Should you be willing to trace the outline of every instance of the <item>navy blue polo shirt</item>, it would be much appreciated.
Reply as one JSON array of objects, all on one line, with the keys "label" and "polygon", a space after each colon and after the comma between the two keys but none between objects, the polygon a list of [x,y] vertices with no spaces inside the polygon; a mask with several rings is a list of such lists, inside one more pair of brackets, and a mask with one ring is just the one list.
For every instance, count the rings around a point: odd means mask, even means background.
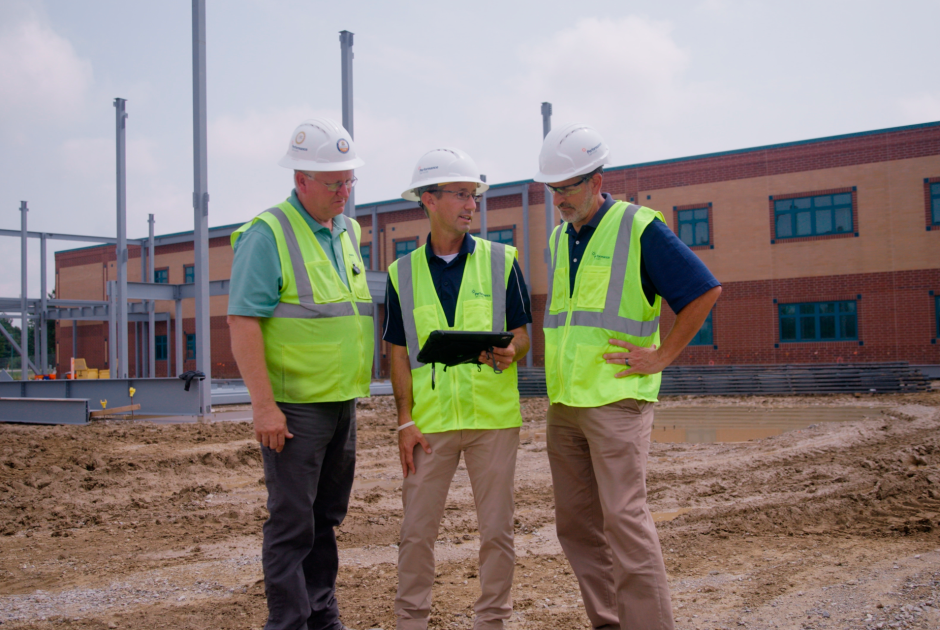
[{"label": "navy blue polo shirt", "polygon": [[[651,305],[658,293],[675,313],[679,313],[683,308],[706,292],[720,284],[696,254],[689,249],[665,223],[657,219],[651,222],[640,237],[641,251],[641,285],[648,301]],[[573,294],[577,270],[589,242],[600,222],[616,201],[607,193],[603,193],[605,201],[589,222],[576,233],[572,224],[567,225],[570,276],[569,296]]]},{"label": "navy blue polo shirt", "polygon": [[[428,246],[424,248],[433,283],[449,326],[454,326],[458,296],[465,268],[467,256],[475,250],[475,240],[468,234],[464,238],[457,256],[448,263],[433,253],[430,234],[427,241]],[[514,260],[507,288],[506,301],[506,330],[513,330],[532,322],[529,294],[518,262]],[[387,282],[383,339],[390,343],[401,346],[407,345],[399,297],[389,277]]]}]

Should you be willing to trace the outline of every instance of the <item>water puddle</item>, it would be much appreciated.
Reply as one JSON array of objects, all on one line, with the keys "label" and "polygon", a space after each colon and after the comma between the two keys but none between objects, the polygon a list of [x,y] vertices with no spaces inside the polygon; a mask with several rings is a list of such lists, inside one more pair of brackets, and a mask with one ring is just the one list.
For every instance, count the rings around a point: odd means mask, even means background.
[{"label": "water puddle", "polygon": [[752,407],[697,407],[669,407],[656,409],[652,437],[653,441],[667,443],[692,443],[739,442],[775,436],[788,431],[801,429],[824,422],[845,422],[880,417],[882,408],[838,407],[764,408]]}]

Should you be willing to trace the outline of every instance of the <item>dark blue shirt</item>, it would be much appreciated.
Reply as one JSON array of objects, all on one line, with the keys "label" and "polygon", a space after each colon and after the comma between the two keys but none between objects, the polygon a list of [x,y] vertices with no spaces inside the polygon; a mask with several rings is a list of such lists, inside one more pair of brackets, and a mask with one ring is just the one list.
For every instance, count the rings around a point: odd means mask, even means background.
[{"label": "dark blue shirt", "polygon": [[[425,251],[433,283],[449,326],[454,326],[458,296],[465,268],[467,256],[475,251],[475,243],[472,237],[466,234],[456,257],[448,263],[433,253],[429,234]],[[507,288],[506,301],[506,330],[513,330],[532,322],[529,294],[518,262],[514,260]],[[389,277],[386,291],[384,328],[383,339],[390,343],[401,346],[407,346],[399,297]]]},{"label": "dark blue shirt", "polygon": [[[648,301],[651,305],[658,293],[675,313],[679,313],[684,307],[709,290],[720,285],[718,281],[694,252],[689,249],[664,222],[657,220],[651,222],[640,237],[641,251],[641,285]],[[603,193],[605,201],[589,222],[576,233],[572,224],[567,225],[570,276],[570,295],[573,295],[577,269],[589,242],[600,222],[616,201],[607,193]]]}]

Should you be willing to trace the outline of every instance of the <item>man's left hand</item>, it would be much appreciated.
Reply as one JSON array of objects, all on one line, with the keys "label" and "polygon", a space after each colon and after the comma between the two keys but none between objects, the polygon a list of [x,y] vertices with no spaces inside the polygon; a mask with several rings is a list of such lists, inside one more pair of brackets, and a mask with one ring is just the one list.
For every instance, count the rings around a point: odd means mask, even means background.
[{"label": "man's left hand", "polygon": [[624,365],[627,369],[616,374],[617,379],[634,374],[655,374],[661,372],[665,367],[655,344],[648,348],[641,347],[619,339],[609,339],[610,344],[625,348],[627,352],[610,352],[603,355],[608,364]]},{"label": "man's left hand", "polygon": [[481,352],[478,361],[483,364],[493,367],[493,359],[496,359],[496,369],[504,370],[511,366],[515,358],[516,348],[512,342],[505,348],[494,348],[491,354],[492,358],[487,358],[487,351]]}]

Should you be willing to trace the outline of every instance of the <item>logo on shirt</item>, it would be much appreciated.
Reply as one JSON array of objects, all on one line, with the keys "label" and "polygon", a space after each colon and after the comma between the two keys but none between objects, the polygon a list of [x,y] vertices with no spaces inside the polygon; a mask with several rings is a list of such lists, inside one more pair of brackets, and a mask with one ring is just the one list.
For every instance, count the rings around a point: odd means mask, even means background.
[{"label": "logo on shirt", "polygon": [[471,289],[471,294],[476,298],[489,298],[492,296],[491,295],[474,289],[472,291]]},{"label": "logo on shirt", "polygon": [[294,140],[294,143],[298,145],[303,143],[305,139],[305,132],[301,131],[297,135]]},{"label": "logo on shirt", "polygon": [[337,142],[337,148],[340,153],[346,154],[350,150],[349,144],[346,140],[341,138]]}]

